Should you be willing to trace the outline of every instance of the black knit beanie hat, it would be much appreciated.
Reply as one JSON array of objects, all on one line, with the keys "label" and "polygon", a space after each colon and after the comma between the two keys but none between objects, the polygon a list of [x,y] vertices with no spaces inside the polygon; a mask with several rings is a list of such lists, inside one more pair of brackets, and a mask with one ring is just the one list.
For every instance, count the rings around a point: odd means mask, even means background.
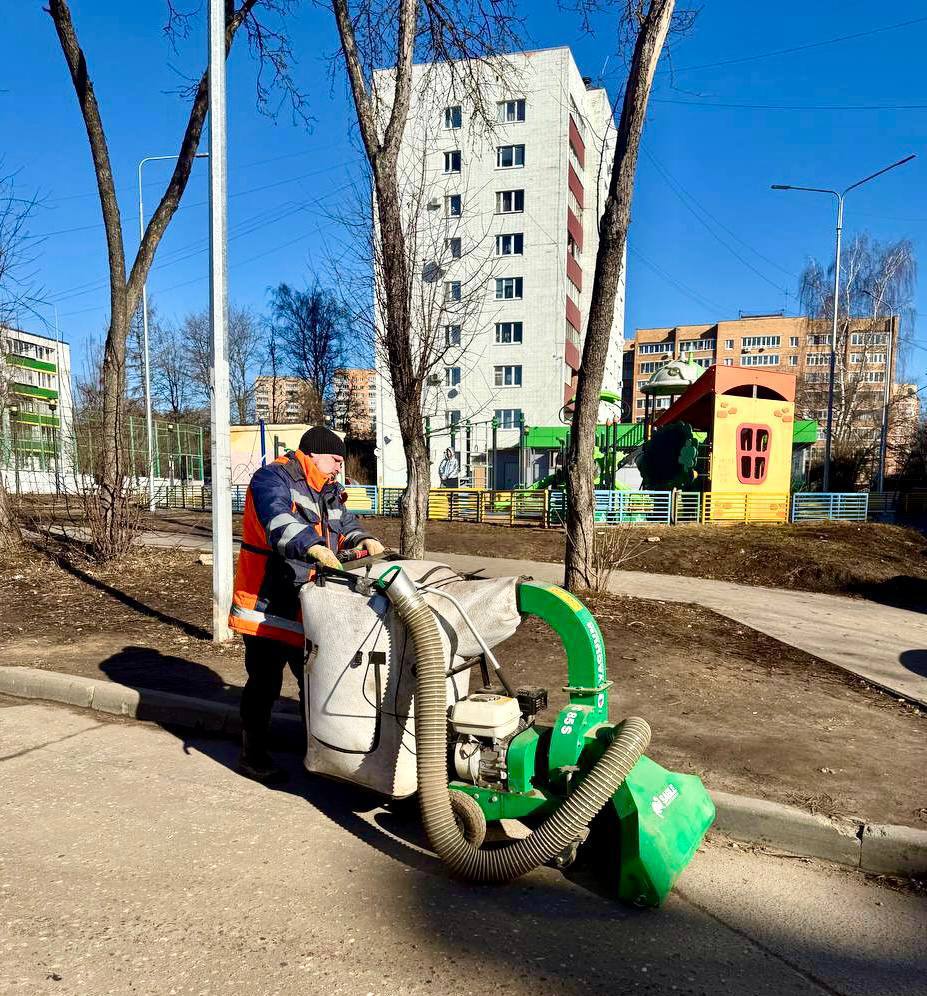
[{"label": "black knit beanie hat", "polygon": [[331,430],[323,426],[315,426],[306,431],[300,439],[299,448],[304,454],[325,454],[338,455],[344,458],[346,454],[344,440]]}]

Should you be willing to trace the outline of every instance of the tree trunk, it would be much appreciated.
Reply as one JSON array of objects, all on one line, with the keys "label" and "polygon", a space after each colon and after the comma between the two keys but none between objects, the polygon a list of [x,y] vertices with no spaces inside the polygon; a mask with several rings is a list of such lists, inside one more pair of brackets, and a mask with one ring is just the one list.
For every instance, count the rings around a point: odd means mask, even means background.
[{"label": "tree trunk", "polygon": [[22,543],[22,536],[9,495],[2,477],[0,475],[0,549],[14,549]]},{"label": "tree trunk", "polygon": [[614,316],[615,299],[623,267],[639,144],[654,74],[672,18],[676,0],[652,0],[639,28],[626,87],[608,193],[600,226],[600,234],[589,314],[577,389],[566,470],[567,506],[564,585],[570,590],[593,586],[594,500],[594,449],[599,400]]}]

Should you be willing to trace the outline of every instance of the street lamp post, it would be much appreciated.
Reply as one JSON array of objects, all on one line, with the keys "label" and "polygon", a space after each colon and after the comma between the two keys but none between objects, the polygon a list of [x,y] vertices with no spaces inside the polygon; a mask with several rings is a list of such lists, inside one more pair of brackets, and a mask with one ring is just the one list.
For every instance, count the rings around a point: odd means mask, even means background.
[{"label": "street lamp post", "polygon": [[850,185],[841,192],[827,188],[815,188],[793,185],[773,184],[771,190],[790,190],[825,193],[834,196],[837,201],[837,212],[833,311],[828,386],[828,399],[823,478],[823,492],[829,491],[831,462],[833,417],[839,300],[840,265],[841,259],[841,238],[845,197],[850,191],[915,158],[912,154],[879,170],[872,174]]},{"label": "street lamp post", "polygon": [[51,424],[52,444],[54,467],[54,471],[55,489],[56,495],[60,495],[60,482],[58,456],[58,434],[55,424],[55,420],[58,407],[56,400],[50,400],[48,404],[51,414]]},{"label": "street lamp post", "polygon": [[17,434],[16,427],[20,409],[16,404],[8,406],[8,417],[9,421],[14,463],[14,468],[15,492],[18,498],[20,495],[20,480],[19,457]]},{"label": "street lamp post", "polygon": [[[155,506],[154,479],[153,423],[150,380],[149,331],[148,322],[147,280],[142,283],[143,354],[147,449],[149,505],[149,511],[153,511]],[[178,155],[147,156],[138,163],[138,194],[140,242],[144,238],[145,226],[142,190],[142,175],[143,167],[147,162],[179,159]],[[208,153],[196,153],[194,158],[208,158]]]}]

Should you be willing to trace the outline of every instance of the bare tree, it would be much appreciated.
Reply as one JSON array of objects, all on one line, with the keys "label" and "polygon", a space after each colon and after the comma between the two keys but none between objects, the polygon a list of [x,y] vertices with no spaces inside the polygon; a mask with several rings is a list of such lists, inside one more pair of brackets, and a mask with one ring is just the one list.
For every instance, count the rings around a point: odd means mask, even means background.
[{"label": "bare tree", "polygon": [[[125,416],[126,346],[130,321],[139,304],[142,288],[157,249],[186,188],[208,109],[208,83],[205,69],[190,91],[192,101],[176,165],[163,195],[149,221],[137,253],[127,274],[122,222],[106,135],[85,53],[81,47],[67,0],[49,0],[48,8],[70,73],[89,141],[105,229],[109,268],[110,316],[104,351],[100,465],[98,497],[99,507],[94,552],[102,560],[124,553],[126,531],[117,519],[126,505],[122,498],[126,483],[122,425]],[[259,106],[266,106],[268,91],[263,79],[263,70],[268,67],[274,84],[289,95],[295,113],[301,113],[303,101],[290,74],[291,55],[286,37],[262,20],[262,15],[285,16],[294,5],[294,0],[226,0],[225,49],[227,55],[239,30],[243,28],[262,68],[258,75],[257,92]],[[185,35],[193,15],[182,14],[170,1],[167,32],[173,40]]]},{"label": "bare tree", "polygon": [[[653,78],[671,25],[683,29],[691,21],[691,14],[675,15],[675,0],[624,0],[616,5],[620,11],[620,36],[632,49],[607,197],[599,226],[599,242],[587,326],[577,387],[566,466],[567,504],[564,584],[568,589],[589,588],[594,582],[593,566],[595,551],[594,512],[594,447],[600,395],[614,318],[615,303],[624,263],[638,154]],[[598,5],[594,0],[580,0],[579,7],[584,16]]]},{"label": "bare tree", "polygon": [[159,321],[153,323],[149,320],[149,345],[151,353],[151,390],[153,407],[176,420],[186,413],[193,402],[195,387],[189,366],[188,352],[178,326]]},{"label": "bare tree", "polygon": [[276,328],[277,342],[281,345],[285,363],[291,374],[306,382],[308,389],[303,391],[302,401],[307,415],[321,416],[332,405],[335,370],[343,363],[349,331],[347,313],[334,294],[321,288],[317,283],[311,289],[300,290],[282,282],[271,293],[272,320]]},{"label": "bare tree", "polygon": [[[228,340],[231,416],[233,423],[246,424],[253,411],[254,392],[253,388],[254,378],[260,367],[263,354],[262,336],[257,319],[249,309],[230,305],[228,321]],[[182,343],[183,365],[195,391],[197,403],[208,405],[211,374],[211,330],[208,310],[186,315],[178,333]]]},{"label": "bare tree", "polygon": [[[10,412],[10,391],[13,380],[12,366],[6,359],[11,350],[7,330],[20,312],[32,310],[37,302],[30,265],[32,261],[26,227],[35,203],[33,199],[23,199],[17,195],[13,176],[0,176],[0,548],[11,548],[19,545],[22,537],[6,487],[2,471],[4,460],[5,441],[9,439],[10,453],[16,445],[15,426]],[[4,416],[8,424],[5,432],[3,423]]]},{"label": "bare tree", "polygon": [[[374,218],[374,292],[378,326],[377,343],[386,366],[406,461],[407,485],[400,503],[400,550],[410,558],[424,555],[424,534],[430,478],[430,462],[422,409],[430,378],[434,376],[434,351],[422,347],[421,335],[433,336],[417,322],[433,295],[419,290],[433,272],[419,271],[415,245],[410,245],[410,229],[420,214],[403,189],[402,144],[413,98],[413,61],[442,67],[444,91],[466,99],[475,119],[489,126],[496,117],[485,96],[487,77],[498,77],[504,66],[490,63],[491,56],[518,47],[519,21],[509,0],[357,0],[330,0],[341,40],[341,51],[358,120],[360,138],[370,167]],[[433,81],[426,76],[417,80],[416,92],[426,92]],[[443,289],[443,281],[430,280],[432,290]],[[431,330],[442,324],[431,319],[427,324]],[[389,66],[389,70],[374,75],[375,69]]]},{"label": "bare tree", "polygon": [[[853,488],[873,470],[878,459],[882,410],[887,395],[890,424],[903,409],[905,395],[892,390],[893,373],[903,362],[899,331],[903,317],[913,324],[912,304],[916,278],[916,262],[913,244],[907,238],[886,244],[873,240],[868,233],[860,233],[850,243],[842,257],[840,299],[837,312],[832,439],[833,473],[838,488]],[[821,420],[827,417],[829,364],[834,308],[833,287],[833,263],[828,269],[816,260],[810,260],[800,277],[800,300],[809,317],[806,344],[799,371],[797,402],[802,413]],[[894,362],[889,366],[889,346],[893,346]]]},{"label": "bare tree", "polygon": [[255,373],[260,364],[263,346],[259,325],[253,313],[244,307],[229,308],[228,331],[228,341],[230,392],[232,419],[236,424],[246,424],[252,419],[254,395],[253,386]]}]

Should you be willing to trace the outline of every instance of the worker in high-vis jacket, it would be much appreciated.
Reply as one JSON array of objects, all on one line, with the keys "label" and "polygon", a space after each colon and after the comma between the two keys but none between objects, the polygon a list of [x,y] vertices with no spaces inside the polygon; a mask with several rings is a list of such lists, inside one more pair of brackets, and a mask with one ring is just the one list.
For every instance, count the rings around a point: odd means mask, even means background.
[{"label": "worker in high-vis jacket", "polygon": [[344,464],[344,441],[328,428],[316,426],[303,434],[298,448],[256,471],[247,491],[242,527],[242,539],[229,622],[244,637],[247,680],[241,696],[242,750],[238,768],[243,774],[265,784],[281,780],[284,776],[271,757],[268,747],[271,710],[281,691],[284,669],[288,666],[299,683],[303,719],[306,707],[303,674],[306,648],[300,616],[299,590],[309,579],[317,563],[339,570],[338,551],[363,547],[372,556],[383,552],[383,546],[363,529],[357,516],[346,507],[346,493],[336,479]]}]

